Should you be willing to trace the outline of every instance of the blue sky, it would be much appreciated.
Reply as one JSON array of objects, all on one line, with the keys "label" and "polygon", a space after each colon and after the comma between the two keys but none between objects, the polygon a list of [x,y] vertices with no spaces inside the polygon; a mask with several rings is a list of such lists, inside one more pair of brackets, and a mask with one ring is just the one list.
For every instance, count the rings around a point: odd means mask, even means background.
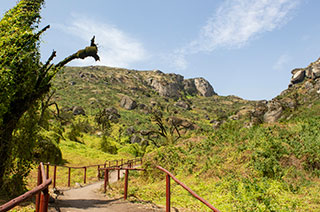
[{"label": "blue sky", "polygon": [[[91,59],[75,61],[70,65],[82,66],[91,65],[105,65],[140,70],[149,70],[158,69],[166,73],[179,73],[187,78],[198,77],[203,77],[209,81],[219,95],[234,95],[253,100],[272,99],[288,86],[291,76],[291,70],[300,67],[305,67],[320,57],[320,15],[319,11],[320,1],[316,0],[146,0],[93,0],[89,1],[79,0],[47,0],[42,12],[42,26],[50,23],[51,27],[42,38],[41,50],[43,61],[49,56],[53,49],[57,51],[56,62],[89,44],[90,39],[94,34],[99,45],[101,61],[96,63]],[[2,0],[0,7],[1,14],[16,4],[15,0]]]}]

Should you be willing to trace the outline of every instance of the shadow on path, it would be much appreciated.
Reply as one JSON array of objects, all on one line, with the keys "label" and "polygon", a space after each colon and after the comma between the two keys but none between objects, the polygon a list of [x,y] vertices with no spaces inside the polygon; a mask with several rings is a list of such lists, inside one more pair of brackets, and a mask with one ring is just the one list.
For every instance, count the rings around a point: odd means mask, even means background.
[{"label": "shadow on path", "polygon": [[98,208],[105,207],[106,205],[119,200],[122,198],[118,198],[120,199],[107,200],[89,199],[85,199],[69,200],[57,201],[55,205],[56,208],[74,208],[83,209]]}]

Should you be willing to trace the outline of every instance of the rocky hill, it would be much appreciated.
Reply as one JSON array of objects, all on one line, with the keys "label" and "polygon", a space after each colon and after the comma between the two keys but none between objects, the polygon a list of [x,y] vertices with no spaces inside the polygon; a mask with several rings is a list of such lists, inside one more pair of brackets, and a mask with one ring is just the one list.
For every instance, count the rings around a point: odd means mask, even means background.
[{"label": "rocky hill", "polygon": [[[152,167],[160,165],[178,176],[200,195],[223,211],[319,211],[320,189],[319,183],[320,169],[319,133],[320,113],[320,77],[318,73],[319,59],[307,67],[293,70],[291,82],[287,89],[271,100],[250,101],[234,96],[220,96],[214,92],[212,85],[203,78],[187,79],[180,75],[163,73],[159,70],[149,71],[140,71],[98,66],[88,67],[67,67],[56,78],[54,84],[55,92],[53,99],[60,109],[60,118],[50,120],[52,124],[50,138],[59,138],[62,155],[74,154],[78,161],[79,156],[88,159],[102,152],[105,154],[120,155],[124,153],[133,156],[142,156],[147,172],[137,174],[138,177],[129,181],[134,196],[145,201],[164,202],[165,195],[159,194],[163,184],[163,176]],[[180,191],[175,191],[180,198],[173,204],[183,207],[187,207],[197,211],[206,211],[197,202]]]},{"label": "rocky hill", "polygon": [[63,72],[56,77],[54,85],[56,92],[54,99],[58,105],[66,110],[73,110],[77,114],[83,114],[94,115],[100,111],[106,109],[113,107],[118,111],[119,115],[129,110],[141,116],[147,116],[149,111],[156,106],[160,106],[176,116],[196,122],[201,122],[214,127],[230,117],[234,119],[240,116],[244,116],[254,109],[255,101],[247,101],[235,96],[220,96],[215,93],[211,84],[203,78],[184,79],[183,76],[176,74],[166,74],[158,70],[148,71],[140,71],[98,66],[92,66],[88,67],[66,67]]},{"label": "rocky hill", "polygon": [[[171,73],[167,74],[158,70],[146,71],[141,71],[99,66],[81,67],[66,67],[63,72],[56,77],[55,82],[55,86],[56,90],[55,99],[62,108],[72,110],[76,107],[75,113],[89,114],[93,115],[104,109],[112,107],[120,111],[120,114],[127,110],[132,110],[132,112],[145,116],[155,105],[160,105],[164,108],[170,108],[170,111],[178,116],[198,122],[206,123],[208,127],[216,127],[227,120],[236,120],[243,119],[245,126],[252,126],[256,124],[267,123],[274,123],[278,121],[290,119],[302,111],[298,108],[310,107],[320,98],[320,58],[305,68],[298,68],[291,71],[293,75],[290,83],[287,89],[270,101],[248,101],[235,96],[220,96],[214,91],[213,87],[208,81],[203,78],[184,79],[181,75]],[[78,111],[80,107],[82,112]]]}]

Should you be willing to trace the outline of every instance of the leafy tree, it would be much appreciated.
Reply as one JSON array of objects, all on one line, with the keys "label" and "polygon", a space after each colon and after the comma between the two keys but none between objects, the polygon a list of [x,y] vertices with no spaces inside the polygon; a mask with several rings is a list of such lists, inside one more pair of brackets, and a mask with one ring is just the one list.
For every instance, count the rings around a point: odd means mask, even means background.
[{"label": "leafy tree", "polygon": [[40,13],[44,0],[20,0],[15,7],[8,11],[0,21],[0,181],[1,191],[4,182],[5,176],[10,174],[12,162],[11,155],[22,150],[25,146],[19,146],[19,142],[15,143],[14,135],[19,133],[19,127],[21,128],[19,121],[28,112],[34,111],[37,107],[38,103],[50,89],[51,85],[51,80],[60,69],[69,62],[75,59],[83,59],[90,56],[99,61],[98,50],[94,42],[94,36],[91,41],[91,45],[77,52],[66,58],[57,64],[51,64],[56,54],[55,50],[45,63],[41,63],[40,58],[39,45],[39,41],[41,34],[51,27],[47,25],[44,29],[38,30],[39,24],[41,18]]}]

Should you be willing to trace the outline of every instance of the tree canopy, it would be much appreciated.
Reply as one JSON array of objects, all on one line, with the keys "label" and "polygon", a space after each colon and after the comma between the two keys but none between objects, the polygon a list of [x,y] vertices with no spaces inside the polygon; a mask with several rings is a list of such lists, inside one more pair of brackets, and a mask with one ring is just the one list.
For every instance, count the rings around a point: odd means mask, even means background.
[{"label": "tree canopy", "polygon": [[94,36],[91,41],[91,45],[73,54],[57,64],[51,64],[56,54],[55,50],[45,63],[40,62],[40,37],[42,33],[49,29],[49,25],[39,31],[39,24],[41,19],[40,12],[45,0],[20,0],[15,7],[5,13],[0,22],[0,186],[4,186],[6,177],[10,175],[12,162],[17,159],[12,154],[20,148],[32,148],[32,146],[27,147],[23,146],[19,147],[14,142],[13,136],[20,133],[18,128],[24,128],[18,122],[24,117],[28,111],[33,110],[33,114],[37,108],[37,104],[42,97],[49,92],[51,85],[50,83],[55,74],[67,63],[75,59],[83,59],[90,56],[99,61],[98,50],[94,42]]}]

